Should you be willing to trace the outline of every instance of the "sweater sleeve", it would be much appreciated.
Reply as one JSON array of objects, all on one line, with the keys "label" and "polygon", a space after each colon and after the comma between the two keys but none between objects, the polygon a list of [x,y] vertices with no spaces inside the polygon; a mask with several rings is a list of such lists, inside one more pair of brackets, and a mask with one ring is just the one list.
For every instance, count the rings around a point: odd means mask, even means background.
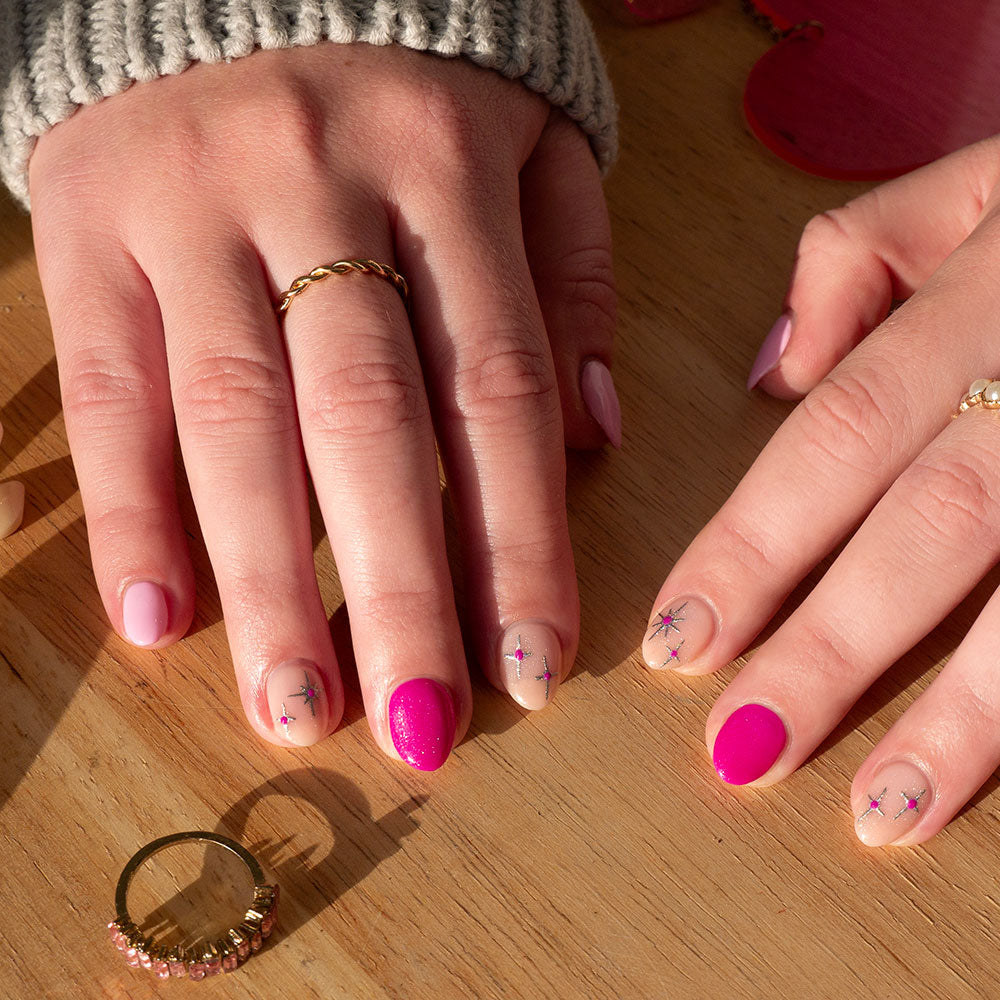
[{"label": "sweater sleeve", "polygon": [[81,107],[124,91],[135,82],[181,72],[194,61],[221,62],[249,54],[258,48],[273,49],[328,41],[341,43],[398,44],[444,56],[463,56],[528,86],[568,113],[587,134],[602,169],[608,168],[616,151],[616,110],[610,84],[590,25],[577,0],[0,0],[0,175],[20,204],[28,206],[27,165],[37,138]]}]

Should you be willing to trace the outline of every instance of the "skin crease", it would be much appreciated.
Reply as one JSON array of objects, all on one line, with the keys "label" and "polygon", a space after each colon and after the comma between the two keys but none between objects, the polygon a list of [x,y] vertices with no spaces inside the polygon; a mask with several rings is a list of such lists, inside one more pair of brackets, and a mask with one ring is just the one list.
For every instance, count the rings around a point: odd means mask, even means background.
[{"label": "skin crease", "polygon": [[[702,596],[717,616],[715,636],[685,672],[706,673],[725,665],[747,647],[806,573],[837,544],[849,541],[809,596],[756,652],[712,708],[705,727],[710,751],[726,719],[741,706],[754,703],[770,708],[785,725],[789,739],[754,785],[774,785],[807,760],[872,682],[947,615],[1000,559],[999,415],[980,406],[950,420],[973,379],[1000,376],[1000,355],[995,336],[1000,294],[1000,136],[951,155],[814,219],[804,230],[784,308],[794,320],[787,348],[759,386],[776,397],[804,399],[781,426],[725,505],[692,542],[666,579],[652,608],[661,608],[679,594]],[[1000,626],[1000,599],[993,597],[940,674],[884,736],[855,776],[849,799],[859,838],[872,845],[921,843],[942,829],[1000,764],[1000,706],[991,647]],[[879,817],[869,807],[884,788],[887,814]],[[747,760],[758,752],[748,741]],[[888,316],[893,301],[906,301]]]},{"label": "skin crease", "polygon": [[[471,642],[490,680],[501,685],[495,650],[504,628],[523,617],[548,621],[559,636],[567,671],[577,648],[578,612],[564,501],[564,446],[599,447],[607,440],[580,397],[579,372],[590,358],[609,365],[614,319],[609,227],[596,163],[583,133],[545,100],[490,70],[397,47],[321,45],[251,55],[227,65],[197,65],[81,110],[40,138],[29,167],[37,260],[53,325],[67,427],[87,517],[96,579],[111,622],[122,633],[122,593],[135,580],[159,582],[165,592],[170,624],[155,649],[181,639],[194,615],[194,583],[173,485],[174,422],[220,593],[241,699],[260,737],[286,746],[266,699],[267,673],[286,661],[313,663],[329,704],[329,732],[342,716],[342,686],[313,568],[305,481],[311,472],[343,583],[366,710],[378,744],[395,757],[386,711],[393,689],[407,679],[430,678],[444,685],[454,702],[457,743],[470,721],[471,695],[444,544],[434,439],[441,443],[463,544]],[[410,324],[396,292],[372,276],[334,276],[296,298],[280,327],[271,304],[295,276],[341,257],[371,257],[399,267],[415,295]],[[513,489],[518,466],[530,486]]]}]

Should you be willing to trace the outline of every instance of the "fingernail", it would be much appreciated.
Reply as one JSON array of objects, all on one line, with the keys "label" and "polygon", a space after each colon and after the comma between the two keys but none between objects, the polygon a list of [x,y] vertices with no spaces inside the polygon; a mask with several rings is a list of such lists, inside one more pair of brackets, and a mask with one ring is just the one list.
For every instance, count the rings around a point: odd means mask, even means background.
[{"label": "fingernail", "polygon": [[126,636],[133,644],[143,647],[153,645],[165,634],[168,624],[168,615],[165,594],[160,586],[150,581],[138,581],[128,586],[124,593],[122,604],[123,627]]},{"label": "fingernail", "polygon": [[860,840],[868,846],[883,846],[896,842],[913,828],[930,805],[933,797],[931,785],[921,770],[909,761],[899,760],[884,766],[869,780],[864,796],[855,802],[855,829]]},{"label": "fingernail", "polygon": [[597,359],[591,359],[583,367],[581,374],[581,394],[586,408],[595,421],[599,424],[609,441],[616,449],[621,447],[622,436],[620,404],[610,371],[607,366]]},{"label": "fingernail", "polygon": [[329,714],[328,695],[317,667],[312,661],[302,658],[295,658],[283,662],[272,669],[266,680],[266,694],[269,710],[276,732],[291,744],[304,747],[316,744],[327,732]]},{"label": "fingernail", "polygon": [[726,720],[716,737],[713,750],[713,763],[721,778],[729,784],[742,785],[758,779],[771,768],[781,753],[787,741],[787,735],[782,719],[772,710],[760,704],[746,704],[735,710]]},{"label": "fingernail", "polygon": [[443,684],[429,678],[419,678],[404,682],[395,689],[389,701],[389,724],[392,741],[402,760],[418,770],[431,771],[441,767],[451,752],[456,728],[455,711],[451,694]]},{"label": "fingernail", "polygon": [[757,355],[750,372],[747,383],[747,389],[752,390],[764,376],[776,368],[788,344],[792,329],[792,316],[787,312],[782,314],[769,331]]},{"label": "fingernail", "polygon": [[0,538],[4,538],[16,531],[22,522],[25,498],[25,489],[22,483],[14,481],[10,481],[0,484]]},{"label": "fingernail", "polygon": [[662,606],[651,618],[643,642],[642,651],[645,662],[652,669],[672,668],[681,667],[694,660],[706,650],[714,637],[717,629],[715,614],[706,602],[698,598],[681,596]]},{"label": "fingernail", "polygon": [[561,678],[561,646],[555,630],[543,621],[524,620],[515,623],[506,629],[500,641],[500,676],[511,697],[524,708],[534,711],[545,707],[554,695]]}]

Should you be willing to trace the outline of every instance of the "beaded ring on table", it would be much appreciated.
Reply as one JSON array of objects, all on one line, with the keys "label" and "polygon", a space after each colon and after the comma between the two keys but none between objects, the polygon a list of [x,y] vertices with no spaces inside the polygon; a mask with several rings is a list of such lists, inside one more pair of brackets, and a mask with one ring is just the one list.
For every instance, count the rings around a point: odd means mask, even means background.
[{"label": "beaded ring on table", "polygon": [[[191,831],[165,836],[146,845],[131,858],[120,876],[116,891],[116,919],[107,925],[112,942],[123,954],[128,965],[148,969],[159,978],[184,977],[197,981],[222,972],[231,972],[261,948],[265,939],[269,937],[276,923],[279,887],[266,882],[262,868],[254,857],[237,842],[218,834],[202,831]],[[236,854],[248,869],[254,882],[253,899],[241,923],[227,932],[224,938],[195,949],[166,948],[145,937],[132,920],[127,910],[127,895],[130,883],[137,870],[154,854],[174,844],[191,840],[214,843]]]}]

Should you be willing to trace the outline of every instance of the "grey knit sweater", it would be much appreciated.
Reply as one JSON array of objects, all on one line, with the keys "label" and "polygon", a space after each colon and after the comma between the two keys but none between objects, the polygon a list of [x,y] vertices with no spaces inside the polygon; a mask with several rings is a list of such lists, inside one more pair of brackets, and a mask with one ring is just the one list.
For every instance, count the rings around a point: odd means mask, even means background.
[{"label": "grey knit sweater", "polygon": [[83,106],[124,91],[134,82],[182,72],[192,61],[218,62],[249,54],[256,48],[280,48],[321,42],[395,43],[445,56],[462,55],[523,83],[566,111],[587,132],[599,162],[605,168],[614,156],[616,142],[615,105],[607,76],[588,21],[575,0],[0,0],[0,174],[17,199],[28,206],[27,166],[36,138]]}]

